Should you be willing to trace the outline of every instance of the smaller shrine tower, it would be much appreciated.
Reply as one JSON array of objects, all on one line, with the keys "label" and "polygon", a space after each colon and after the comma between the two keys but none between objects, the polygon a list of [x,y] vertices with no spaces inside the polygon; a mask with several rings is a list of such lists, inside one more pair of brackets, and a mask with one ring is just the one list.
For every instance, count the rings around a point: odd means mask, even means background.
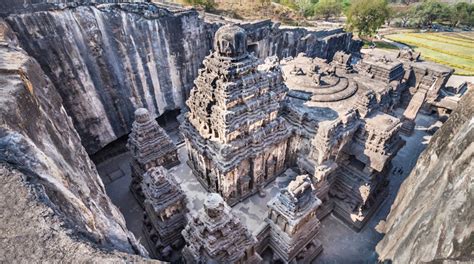
[{"label": "smaller shrine tower", "polygon": [[180,163],[177,152],[177,148],[170,138],[166,133],[150,115],[147,109],[143,108],[140,108],[135,111],[135,120],[132,126],[132,130],[129,136],[127,147],[129,149],[132,156],[131,168],[132,174],[132,180],[130,188],[132,193],[142,206],[145,198],[141,189],[141,184],[143,179],[143,175],[148,169],[159,166],[162,166],[168,169]]},{"label": "smaller shrine tower", "polygon": [[149,169],[143,176],[142,189],[145,197],[144,208],[145,206],[144,223],[144,233],[153,255],[160,260],[173,261],[173,252],[179,252],[185,244],[181,232],[186,224],[187,203],[185,195],[173,176],[164,168],[160,166]]},{"label": "smaller shrine tower", "polygon": [[230,208],[219,194],[215,193],[210,193],[204,204],[204,208],[197,214],[189,215],[188,224],[182,233],[187,244],[183,250],[183,256],[186,263],[243,263],[260,263],[262,260],[259,254],[255,252],[256,239],[244,226],[237,217],[232,214]]},{"label": "smaller shrine tower", "polygon": [[323,248],[321,243],[316,237],[320,228],[320,223],[316,216],[316,212],[321,203],[314,193],[314,188],[311,182],[309,175],[299,175],[295,180],[290,182],[287,188],[282,190],[279,194],[268,203],[269,210],[269,214],[266,220],[269,224],[271,229],[270,233],[270,241],[269,245],[274,253],[274,260],[279,260],[285,263],[309,263],[320,254]]}]

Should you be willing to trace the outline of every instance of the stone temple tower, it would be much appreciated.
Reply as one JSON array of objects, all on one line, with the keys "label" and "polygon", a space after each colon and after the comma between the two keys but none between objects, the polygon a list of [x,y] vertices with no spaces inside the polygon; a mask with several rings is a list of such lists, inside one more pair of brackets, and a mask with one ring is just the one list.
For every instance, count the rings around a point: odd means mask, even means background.
[{"label": "stone temple tower", "polygon": [[149,169],[158,166],[162,166],[166,168],[170,168],[180,163],[178,158],[177,149],[171,139],[166,133],[150,115],[147,109],[140,108],[135,111],[135,120],[132,126],[132,130],[129,136],[127,146],[131,153],[132,157],[131,169],[132,171],[132,182],[130,188],[132,192],[141,205],[143,206],[144,197],[141,188],[143,174]]},{"label": "stone temple tower", "polygon": [[237,217],[231,213],[231,209],[218,193],[210,193],[204,204],[204,208],[197,214],[188,215],[188,224],[182,233],[186,241],[186,245],[183,251],[183,256],[185,263],[247,263],[261,263],[262,260],[259,254],[255,252],[256,239],[244,226]]},{"label": "stone temple tower", "polygon": [[270,241],[269,245],[274,253],[274,260],[279,260],[285,263],[310,263],[322,250],[322,244],[316,237],[320,228],[320,223],[316,216],[316,210],[321,205],[321,201],[315,195],[309,175],[299,175],[295,180],[290,182],[287,189],[286,188],[268,203],[269,210],[269,214],[266,220],[269,224],[271,229],[270,234]]},{"label": "stone temple tower", "polygon": [[286,155],[287,141],[291,133],[285,120],[279,116],[282,101],[288,89],[284,84],[280,68],[277,64],[263,69],[258,69],[259,60],[247,52],[247,36],[243,29],[234,25],[225,25],[216,32],[213,52],[203,60],[204,68],[200,70],[187,103],[189,110],[181,127],[185,138],[189,156],[189,164],[197,178],[208,191],[220,193],[227,202],[232,205],[258,191],[261,187],[270,182],[286,169]]},{"label": "stone temple tower", "polygon": [[160,166],[151,168],[143,175],[142,189],[146,199],[144,205],[145,209],[143,230],[147,241],[154,257],[162,260],[171,261],[176,260],[177,253],[181,250],[184,245],[184,240],[181,233],[186,224],[186,214],[188,211],[186,205],[186,197],[173,176],[164,168]]}]

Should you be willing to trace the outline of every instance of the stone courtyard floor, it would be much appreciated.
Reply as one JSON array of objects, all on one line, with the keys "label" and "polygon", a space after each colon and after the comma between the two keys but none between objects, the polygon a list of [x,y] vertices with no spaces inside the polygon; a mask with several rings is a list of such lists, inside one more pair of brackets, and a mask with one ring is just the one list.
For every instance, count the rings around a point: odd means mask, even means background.
[{"label": "stone courtyard floor", "polygon": [[[320,233],[317,238],[323,243],[324,250],[314,263],[374,263],[377,259],[374,247],[383,236],[375,230],[376,225],[387,216],[400,186],[415,164],[419,155],[425,148],[430,138],[429,128],[437,121],[434,117],[419,114],[416,120],[415,133],[409,137],[402,136],[406,144],[392,161],[393,168],[401,168],[402,173],[392,171],[390,175],[390,191],[388,197],[362,231],[357,233],[335,217],[331,215],[323,219]],[[135,235],[137,239],[145,244],[142,232],[142,222],[143,210],[138,204],[129,190],[129,185],[131,180],[130,163],[131,158],[128,153],[124,153],[97,164],[97,168],[106,187],[107,193],[113,202],[120,210],[125,218],[127,226]],[[264,224],[264,220],[267,214],[266,207],[267,202],[277,194],[279,190],[274,182],[265,187],[266,197],[261,197],[257,194],[241,202],[233,207],[233,212],[248,228],[252,233],[256,234]],[[176,176],[179,183],[187,195],[188,199],[188,206],[190,210],[198,210],[202,208],[207,193],[194,176],[186,163],[187,159],[186,148],[181,144],[178,150],[181,164],[170,169]],[[402,114],[398,110],[397,115]]]}]

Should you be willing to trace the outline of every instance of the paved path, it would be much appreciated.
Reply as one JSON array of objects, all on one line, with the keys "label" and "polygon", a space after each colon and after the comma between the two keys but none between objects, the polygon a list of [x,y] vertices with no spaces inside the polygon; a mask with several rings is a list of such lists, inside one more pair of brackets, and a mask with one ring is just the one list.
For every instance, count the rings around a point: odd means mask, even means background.
[{"label": "paved path", "polygon": [[383,41],[387,43],[391,44],[399,48],[400,49],[408,49],[412,50],[410,49],[412,48],[407,45],[397,42],[384,38],[382,38]]}]

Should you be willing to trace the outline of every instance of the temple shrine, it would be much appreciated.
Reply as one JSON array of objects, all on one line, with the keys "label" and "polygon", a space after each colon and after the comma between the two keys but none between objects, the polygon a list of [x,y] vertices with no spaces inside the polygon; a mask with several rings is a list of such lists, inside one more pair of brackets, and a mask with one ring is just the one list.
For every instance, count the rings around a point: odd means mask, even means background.
[{"label": "temple shrine", "polygon": [[142,191],[141,186],[143,179],[143,174],[152,167],[162,166],[166,168],[170,168],[180,163],[177,153],[177,148],[170,138],[166,133],[150,115],[147,109],[143,108],[140,108],[135,111],[135,120],[132,125],[132,130],[129,136],[127,146],[132,156],[131,168],[132,174],[132,180],[130,188],[132,193],[142,206],[145,198]]},{"label": "temple shrine", "polygon": [[215,193],[210,193],[207,197],[202,210],[197,213],[193,213],[189,215],[188,224],[182,233],[186,241],[186,246],[183,250],[183,257],[186,263],[260,263],[262,260],[260,256],[255,250],[257,241],[239,220],[236,216],[232,214],[231,209],[219,194]]},{"label": "temple shrine", "polygon": [[189,159],[188,163],[199,180],[208,191],[220,193],[225,201],[232,205],[253,194],[273,180],[287,168],[286,155],[287,141],[290,136],[290,130],[286,121],[281,115],[281,107],[287,91],[279,67],[258,68],[259,60],[247,52],[246,32],[238,26],[227,25],[220,28],[216,33],[213,52],[203,60],[204,67],[200,71],[187,103],[189,110],[182,125],[182,131],[185,136]]},{"label": "temple shrine", "polygon": [[[202,209],[189,210],[187,226],[169,230],[173,235],[181,228],[186,245],[181,253],[184,263],[258,263],[271,252],[271,260],[286,263],[311,263],[322,251],[324,246],[317,237],[321,228],[320,221],[332,214],[357,231],[361,230],[387,196],[391,162],[405,142],[399,134],[410,132],[410,123],[422,109],[430,105],[452,72],[441,67],[430,67],[419,59],[419,55],[401,52],[396,56],[384,54],[373,54],[357,58],[350,54],[340,51],[336,52],[331,60],[307,57],[304,53],[283,59],[271,57],[261,61],[248,51],[246,31],[236,25],[224,25],[215,33],[214,49],[204,60],[186,104],[190,108],[182,115],[180,129],[184,137],[189,169],[208,194]],[[154,142],[146,124],[153,123],[142,111],[138,111],[131,142],[136,142],[136,130],[141,131],[141,142]],[[247,222],[248,208],[239,204],[245,200],[246,206],[255,207],[257,222]],[[137,158],[149,155],[150,144],[146,144],[147,148],[133,152]],[[266,204],[252,204],[256,193]],[[400,115],[395,112],[396,107],[406,111]],[[240,211],[236,215],[229,205]],[[271,192],[277,184],[279,192]],[[159,165],[157,161],[146,168]],[[164,138],[157,132],[154,137]],[[182,213],[172,210],[181,217]]]},{"label": "temple shrine", "polygon": [[187,203],[186,196],[176,181],[175,176],[170,173],[163,166],[150,168],[143,176],[142,189],[145,197],[144,208],[145,206],[144,222],[143,226],[145,237],[150,247],[155,251],[151,252],[157,258],[169,261],[178,259],[175,253],[179,253],[184,245],[184,241],[181,232],[186,224]]}]

